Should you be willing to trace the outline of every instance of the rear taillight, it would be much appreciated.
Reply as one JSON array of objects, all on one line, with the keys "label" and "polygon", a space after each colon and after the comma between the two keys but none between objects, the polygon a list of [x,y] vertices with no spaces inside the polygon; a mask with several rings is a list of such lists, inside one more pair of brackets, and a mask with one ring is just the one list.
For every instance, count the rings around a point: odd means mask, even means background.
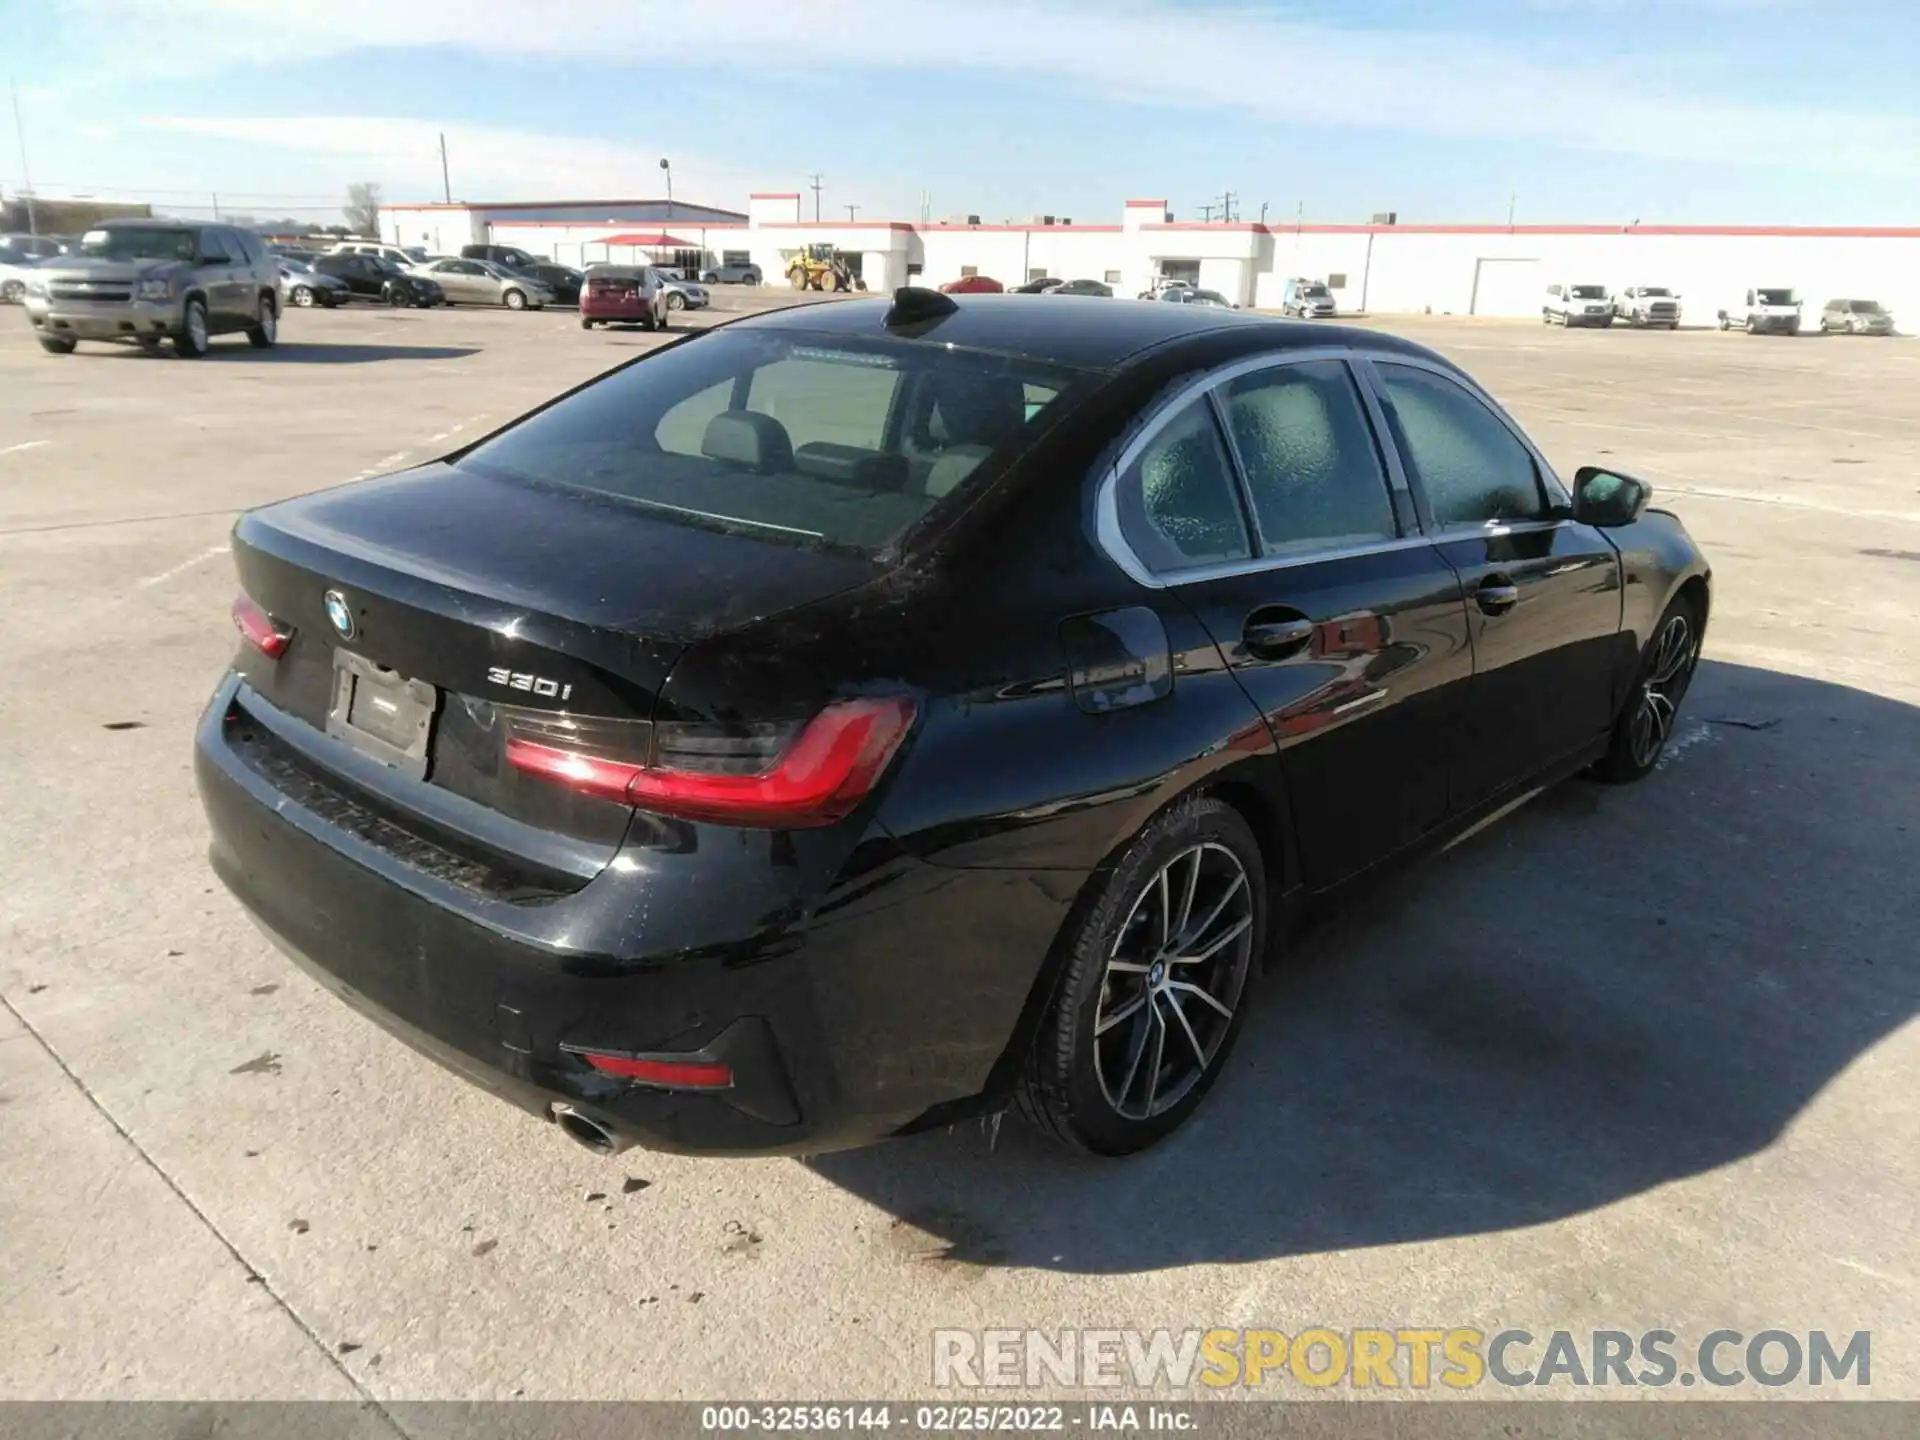
[{"label": "rear taillight", "polygon": [[244,639],[268,658],[278,658],[285,650],[291,638],[292,630],[279,624],[256,602],[244,592],[236,596],[231,609],[232,619]]},{"label": "rear taillight", "polygon": [[515,768],[590,794],[621,801],[657,813],[724,824],[773,828],[828,826],[846,817],[874,787],[911,727],[915,711],[910,698],[854,698],[831,704],[803,726],[674,722],[643,726],[531,711],[511,712],[507,718],[506,758]]},{"label": "rear taillight", "polygon": [[676,1060],[584,1052],[582,1056],[591,1067],[601,1073],[668,1088],[691,1089],[724,1089],[733,1086],[733,1074],[730,1066],[722,1062]]}]

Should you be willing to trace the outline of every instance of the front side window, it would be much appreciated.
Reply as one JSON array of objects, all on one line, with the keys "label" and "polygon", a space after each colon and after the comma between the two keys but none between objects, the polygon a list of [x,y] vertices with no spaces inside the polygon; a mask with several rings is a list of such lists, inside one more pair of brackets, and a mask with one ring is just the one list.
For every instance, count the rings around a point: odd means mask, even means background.
[{"label": "front side window", "polygon": [[1397,535],[1387,481],[1360,400],[1346,366],[1335,360],[1278,366],[1240,377],[1216,391],[1246,479],[1264,555],[1285,555],[1391,539]]},{"label": "front side window", "polygon": [[885,549],[943,498],[965,489],[988,462],[1022,447],[1036,416],[1080,376],[1038,361],[1006,359],[908,342],[786,331],[736,329],[711,333],[623,368],[511,427],[455,462],[478,473],[635,504],[672,521],[869,554]]},{"label": "front side window", "polygon": [[1236,493],[1236,479],[1210,404],[1203,399],[1189,404],[1157,433],[1119,477],[1116,497],[1122,534],[1130,547],[1150,571],[1163,574],[1251,558],[1252,552]]},{"label": "front side window", "polygon": [[1546,518],[1549,510],[1537,469],[1529,451],[1494,412],[1459,383],[1431,371],[1389,362],[1375,362],[1388,400],[1399,446],[1421,482],[1438,523],[1444,526],[1478,526]]}]

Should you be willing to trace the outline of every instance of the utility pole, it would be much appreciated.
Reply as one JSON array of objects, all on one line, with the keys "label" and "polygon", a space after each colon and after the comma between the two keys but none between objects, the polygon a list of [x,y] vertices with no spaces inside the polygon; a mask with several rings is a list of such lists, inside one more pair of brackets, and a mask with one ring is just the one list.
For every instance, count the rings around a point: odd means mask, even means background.
[{"label": "utility pole", "polygon": [[848,213],[848,219],[850,224],[855,222],[855,214],[861,206],[857,204],[850,203],[845,206]]},{"label": "utility pole", "polygon": [[1214,211],[1217,207],[1213,202],[1204,203],[1200,206],[1203,217],[1203,223],[1211,223]]},{"label": "utility pole", "polygon": [[443,178],[443,199],[447,204],[451,204],[450,183],[446,142],[444,132],[440,132],[439,137],[439,149]]},{"label": "utility pole", "polygon": [[1517,201],[1517,194],[1510,194],[1510,198],[1507,219],[1507,225],[1510,230],[1514,227],[1515,209]]},{"label": "utility pole", "polygon": [[813,193],[815,201],[815,223],[819,223],[821,218],[820,209],[821,205],[822,177],[820,173],[814,173],[809,177],[810,181],[809,187]]},{"label": "utility pole", "polygon": [[220,218],[220,211],[217,193],[211,194],[213,216],[217,222]]},{"label": "utility pole", "polygon": [[1223,193],[1221,202],[1222,218],[1223,222],[1232,223],[1235,218],[1233,204],[1236,198],[1235,192],[1227,191]]},{"label": "utility pole", "polygon": [[1260,210],[1260,225],[1265,225],[1270,202],[1262,202]]},{"label": "utility pole", "polygon": [[37,216],[36,201],[30,176],[17,88],[10,76],[9,83],[21,163],[23,186],[27,201],[29,234],[37,234]]}]

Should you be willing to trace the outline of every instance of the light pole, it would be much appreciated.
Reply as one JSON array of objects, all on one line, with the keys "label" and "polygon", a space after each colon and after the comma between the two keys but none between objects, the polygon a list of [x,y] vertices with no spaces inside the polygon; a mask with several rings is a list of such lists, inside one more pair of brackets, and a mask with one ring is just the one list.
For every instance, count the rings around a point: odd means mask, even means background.
[{"label": "light pole", "polygon": [[858,204],[850,203],[845,206],[848,213],[849,224],[854,223],[857,210],[861,208]]},{"label": "light pole", "polygon": [[671,220],[673,207],[672,182],[672,173],[669,159],[663,156],[659,161],[659,166],[665,174],[667,197],[667,218]]}]

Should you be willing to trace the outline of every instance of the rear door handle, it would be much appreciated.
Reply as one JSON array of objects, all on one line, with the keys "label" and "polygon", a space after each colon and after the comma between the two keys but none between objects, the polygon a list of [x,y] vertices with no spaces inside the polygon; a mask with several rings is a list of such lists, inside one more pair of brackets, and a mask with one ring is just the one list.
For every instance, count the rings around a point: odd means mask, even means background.
[{"label": "rear door handle", "polygon": [[1504,575],[1490,575],[1482,580],[1476,591],[1476,602],[1483,613],[1492,616],[1502,615],[1513,609],[1521,599],[1519,589]]},{"label": "rear door handle", "polygon": [[1276,607],[1257,610],[1250,615],[1243,629],[1243,642],[1247,650],[1260,660],[1275,660],[1285,658],[1301,650],[1311,639],[1317,627],[1313,621],[1297,612]]}]

